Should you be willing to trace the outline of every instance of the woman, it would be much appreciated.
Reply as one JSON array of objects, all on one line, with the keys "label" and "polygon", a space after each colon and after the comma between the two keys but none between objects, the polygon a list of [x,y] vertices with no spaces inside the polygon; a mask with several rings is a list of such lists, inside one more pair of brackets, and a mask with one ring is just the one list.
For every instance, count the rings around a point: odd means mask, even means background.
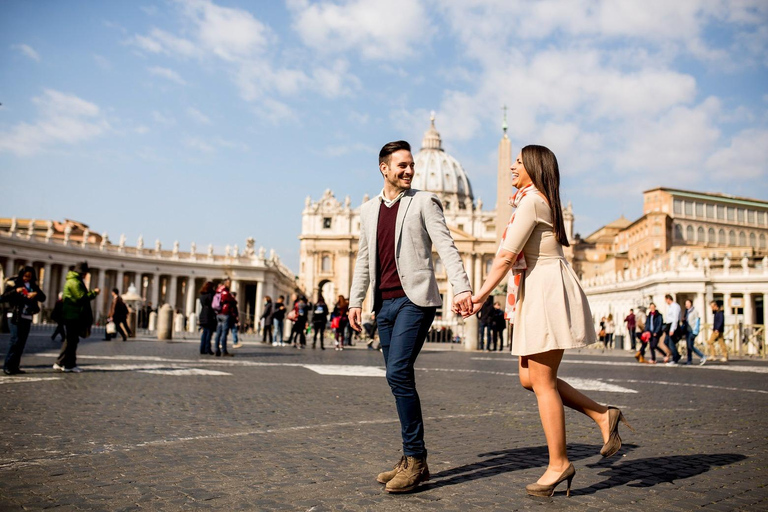
[{"label": "woman", "polygon": [[335,329],[335,350],[343,350],[345,333],[348,323],[347,312],[348,314],[348,303],[343,295],[339,295],[332,313],[332,320],[338,318],[338,325]]},{"label": "woman", "polygon": [[604,443],[601,454],[605,457],[615,454],[621,445],[618,429],[619,420],[625,421],[619,409],[598,404],[556,376],[565,349],[583,347],[597,341],[589,306],[575,274],[564,258],[563,247],[569,245],[564,226],[559,193],[559,170],[555,155],[545,147],[532,145],[524,147],[511,167],[513,185],[517,190],[511,201],[516,208],[505,231],[491,270],[481,288],[472,298],[474,306],[472,314],[476,313],[501,280],[512,270],[508,286],[507,317],[514,323],[512,353],[519,356],[519,377],[523,387],[535,393],[549,452],[549,465],[537,482],[526,487],[528,494],[538,496],[551,496],[559,483],[567,480],[568,494],[576,471],[567,456],[564,411],[565,405],[590,417],[600,428]]},{"label": "woman", "polygon": [[208,281],[204,283],[199,292],[199,299],[201,306],[198,322],[201,332],[200,355],[214,355],[211,345],[212,334],[216,330],[217,326],[216,314],[212,307],[212,303],[214,294],[214,287],[212,281]]},{"label": "woman", "polygon": [[613,349],[613,338],[615,330],[615,325],[613,319],[613,315],[609,314],[606,320],[605,325],[605,347],[609,349]]},{"label": "woman", "polygon": [[313,338],[313,343],[312,348],[315,349],[317,340],[319,333],[320,339],[320,346],[321,350],[325,350],[324,345],[324,332],[326,328],[328,313],[328,307],[321,293],[318,295],[318,299],[315,305],[312,318]]},{"label": "woman", "polygon": [[306,348],[306,329],[308,317],[308,302],[306,297],[300,294],[294,303],[293,312],[294,319],[290,338],[293,348],[302,349]]},{"label": "woman", "polygon": [[33,315],[40,312],[39,303],[46,301],[46,296],[38,286],[35,269],[29,265],[22,268],[17,277],[8,281],[6,289],[2,296],[2,301],[10,303],[11,313],[8,324],[10,332],[10,345],[4,362],[3,371],[7,376],[27,373],[20,369],[20,361],[30,332]]}]

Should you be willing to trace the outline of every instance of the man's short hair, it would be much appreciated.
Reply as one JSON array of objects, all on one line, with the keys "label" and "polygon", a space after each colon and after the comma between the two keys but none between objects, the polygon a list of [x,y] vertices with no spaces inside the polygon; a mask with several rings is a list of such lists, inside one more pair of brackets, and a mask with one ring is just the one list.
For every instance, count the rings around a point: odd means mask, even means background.
[{"label": "man's short hair", "polygon": [[384,145],[380,151],[379,156],[379,164],[384,163],[389,164],[391,160],[391,155],[395,152],[400,150],[404,150],[411,151],[411,147],[408,142],[403,140],[396,141],[390,142]]},{"label": "man's short hair", "polygon": [[710,305],[714,305],[719,308],[719,303],[718,305],[717,301],[713,300],[710,303]]},{"label": "man's short hair", "polygon": [[118,288],[113,288],[112,291],[114,293],[117,295],[121,294],[120,293]]},{"label": "man's short hair", "polygon": [[631,312],[635,311],[631,308],[630,311]]},{"label": "man's short hair", "polygon": [[655,307],[657,305],[653,302],[652,302],[648,305],[650,306],[648,307],[653,306]]},{"label": "man's short hair", "polygon": [[665,297],[665,299],[672,300],[674,300],[672,296],[670,294],[666,294]]}]

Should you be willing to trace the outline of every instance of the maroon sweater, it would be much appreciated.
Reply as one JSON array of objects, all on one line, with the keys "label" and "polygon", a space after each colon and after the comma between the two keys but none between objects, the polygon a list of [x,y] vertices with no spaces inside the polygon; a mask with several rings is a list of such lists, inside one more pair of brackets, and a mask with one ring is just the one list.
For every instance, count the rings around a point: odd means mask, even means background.
[{"label": "maroon sweater", "polygon": [[377,233],[377,272],[378,292],[383,300],[406,296],[399,277],[395,257],[395,234],[396,222],[400,201],[391,207],[387,208],[382,201],[379,211]]}]

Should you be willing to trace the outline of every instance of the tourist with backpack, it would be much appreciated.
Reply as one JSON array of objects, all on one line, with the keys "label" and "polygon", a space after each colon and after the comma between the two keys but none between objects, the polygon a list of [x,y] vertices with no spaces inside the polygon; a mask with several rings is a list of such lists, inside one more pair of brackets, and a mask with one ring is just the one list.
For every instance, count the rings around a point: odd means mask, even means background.
[{"label": "tourist with backpack", "polygon": [[228,352],[226,343],[232,315],[236,306],[236,300],[230,291],[231,279],[226,278],[217,288],[212,301],[212,308],[216,314],[217,323],[215,341],[215,354],[217,357],[222,356],[233,356]]}]

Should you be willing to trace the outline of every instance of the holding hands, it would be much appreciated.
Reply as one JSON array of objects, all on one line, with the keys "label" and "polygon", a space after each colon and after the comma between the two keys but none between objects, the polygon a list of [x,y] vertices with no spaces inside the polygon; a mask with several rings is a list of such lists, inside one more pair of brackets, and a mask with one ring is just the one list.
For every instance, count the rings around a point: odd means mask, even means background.
[{"label": "holding hands", "polygon": [[460,314],[464,318],[471,316],[477,312],[482,304],[475,304],[474,301],[476,297],[473,297],[469,291],[466,291],[458,294],[454,297],[452,311],[456,314]]}]

